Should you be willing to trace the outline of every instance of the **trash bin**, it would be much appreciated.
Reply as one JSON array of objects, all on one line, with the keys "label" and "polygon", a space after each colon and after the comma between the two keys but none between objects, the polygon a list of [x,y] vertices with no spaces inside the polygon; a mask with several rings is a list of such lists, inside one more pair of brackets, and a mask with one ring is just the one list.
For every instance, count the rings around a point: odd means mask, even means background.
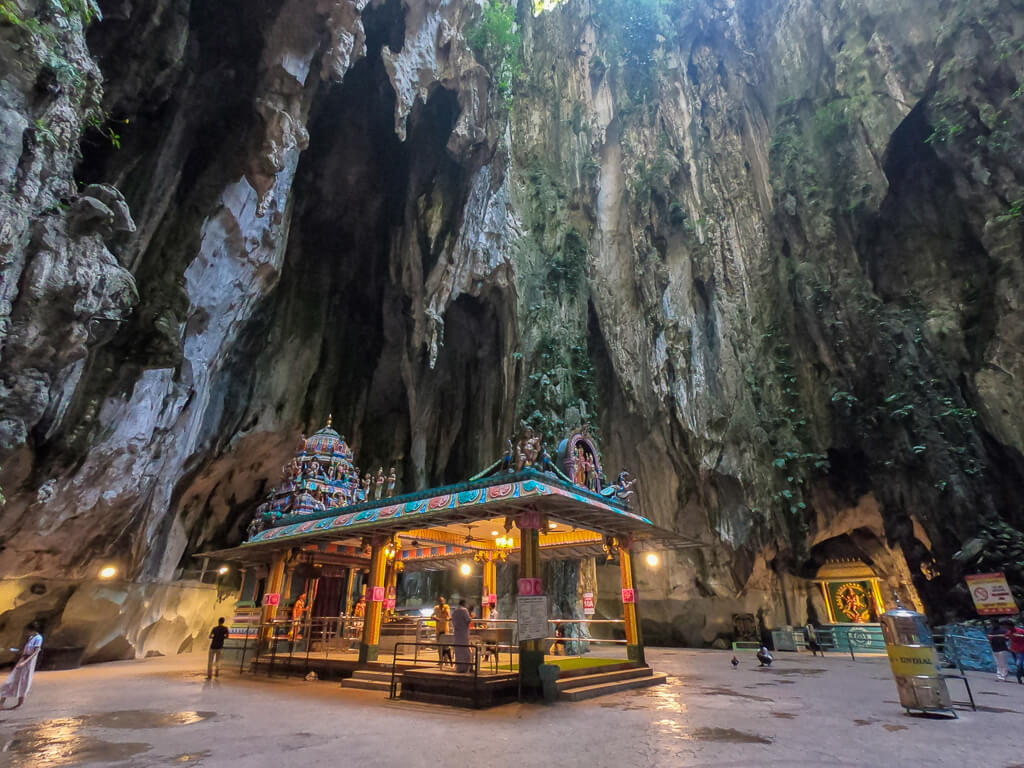
[{"label": "trash bin", "polygon": [[897,687],[901,704],[908,712],[913,709],[924,712],[946,712],[955,716],[945,680],[939,674],[933,636],[925,616],[915,611],[899,608],[887,612],[881,616],[881,626],[892,671]]},{"label": "trash bin", "polygon": [[558,698],[557,679],[560,673],[560,667],[552,664],[541,664],[538,669],[538,673],[542,684],[543,698],[546,703],[554,703]]}]

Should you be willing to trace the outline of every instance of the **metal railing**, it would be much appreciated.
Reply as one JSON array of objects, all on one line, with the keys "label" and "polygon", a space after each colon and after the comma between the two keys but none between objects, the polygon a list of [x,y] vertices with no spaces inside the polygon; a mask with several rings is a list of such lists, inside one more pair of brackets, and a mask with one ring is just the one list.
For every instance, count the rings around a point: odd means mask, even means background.
[{"label": "metal railing", "polygon": [[[264,665],[267,676],[273,676],[278,669],[284,668],[287,674],[307,674],[316,660],[326,661],[357,650],[364,624],[364,617],[343,615],[335,617],[293,619],[284,618],[266,622],[255,621],[245,626],[241,647],[228,647],[238,653],[239,673],[245,673],[247,666]],[[542,640],[547,654],[579,657],[595,651],[594,646],[619,649],[628,644],[624,638],[606,635],[620,635],[625,621],[613,619],[556,619],[548,619],[550,634]],[[495,674],[503,664],[501,658],[507,654],[507,669],[514,671],[519,648],[518,623],[515,619],[474,619],[470,629],[471,645],[478,648],[478,654]],[[422,648],[453,648],[456,643],[436,637],[430,617],[404,617],[382,624],[382,652],[387,653],[399,645],[414,648],[413,663],[420,663],[419,653]],[[560,633],[558,628],[572,626],[600,628],[603,638],[581,633]],[[388,630],[409,630],[397,635],[395,647],[389,647]],[[401,638],[414,636],[415,641]]]},{"label": "metal railing", "polygon": [[279,657],[287,659],[287,669],[294,672],[296,655],[302,660],[303,675],[310,671],[310,660],[315,657],[330,658],[330,654],[352,650],[361,636],[364,619],[354,615],[302,620],[282,619],[269,622],[253,623],[247,627],[239,657],[239,671],[244,673],[248,659],[254,667],[261,662],[267,663],[267,675],[272,676]]},{"label": "metal railing", "polygon": [[[396,676],[398,661],[415,661],[419,655],[419,647],[432,647],[438,649],[439,665],[444,666],[444,650],[449,649],[465,648],[472,651],[472,661],[468,663],[470,670],[459,669],[460,662],[453,659],[451,663],[456,667],[456,672],[464,673],[471,671],[473,676],[472,699],[474,709],[479,707],[479,691],[480,647],[476,644],[463,644],[443,642],[400,642],[396,643],[393,653],[389,691],[389,699],[398,698],[398,688]],[[404,646],[414,646],[414,654],[412,658],[399,656],[399,648]]]}]

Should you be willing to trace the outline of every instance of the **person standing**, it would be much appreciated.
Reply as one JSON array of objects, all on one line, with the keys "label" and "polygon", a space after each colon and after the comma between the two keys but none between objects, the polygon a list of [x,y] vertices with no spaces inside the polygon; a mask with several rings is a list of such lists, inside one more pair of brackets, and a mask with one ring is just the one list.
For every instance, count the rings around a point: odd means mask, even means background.
[{"label": "person standing", "polygon": [[487,641],[485,657],[485,661],[493,657],[497,662],[498,658],[498,632],[500,615],[496,603],[493,603],[487,612],[486,636]]},{"label": "person standing", "polygon": [[1024,684],[1024,628],[1018,624],[1013,624],[1009,632],[1009,649],[1016,665],[1016,676],[1019,684]]},{"label": "person standing", "polygon": [[443,637],[449,633],[449,626],[452,616],[450,607],[446,603],[444,596],[438,598],[438,603],[434,608],[432,615],[435,625],[436,640],[439,644],[439,664],[443,665],[446,659],[452,663],[451,648],[444,644]]},{"label": "person standing", "polygon": [[466,600],[462,598],[452,615],[452,620],[455,648],[456,672],[463,673],[470,671],[471,652],[469,647],[470,637],[469,633],[472,617],[467,607]]},{"label": "person standing", "polygon": [[3,686],[0,686],[0,709],[4,709],[3,704],[8,697],[17,697],[17,704],[9,709],[16,709],[22,705],[27,694],[31,687],[38,658],[44,639],[35,624],[29,626],[30,631],[28,639],[21,651],[19,659]]},{"label": "person standing", "polygon": [[228,637],[229,631],[225,624],[225,617],[219,617],[217,626],[211,629],[209,636],[211,640],[208,655],[208,665],[206,679],[211,679],[212,676],[219,676],[220,665],[225,639]]},{"label": "person standing", "polygon": [[1006,626],[1006,622],[1013,623],[1008,619],[1000,619],[998,623],[994,623],[988,636],[997,667],[996,674],[997,680],[1001,682],[1006,680],[1010,655],[1008,648],[1009,630]]}]

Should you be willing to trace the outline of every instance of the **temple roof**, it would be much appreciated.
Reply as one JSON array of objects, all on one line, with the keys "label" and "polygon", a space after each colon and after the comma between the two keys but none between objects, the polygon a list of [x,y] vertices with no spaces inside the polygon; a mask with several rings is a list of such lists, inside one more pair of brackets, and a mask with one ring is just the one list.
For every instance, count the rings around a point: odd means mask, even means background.
[{"label": "temple roof", "polygon": [[518,472],[394,497],[311,514],[293,515],[284,523],[260,532],[240,547],[203,554],[215,558],[245,557],[283,548],[374,535],[391,535],[420,528],[487,519],[535,509],[548,519],[607,535],[629,537],[643,546],[645,541],[679,548],[701,546],[698,542],[654,525],[652,521],[615,500],[568,483],[552,474],[526,469]]}]

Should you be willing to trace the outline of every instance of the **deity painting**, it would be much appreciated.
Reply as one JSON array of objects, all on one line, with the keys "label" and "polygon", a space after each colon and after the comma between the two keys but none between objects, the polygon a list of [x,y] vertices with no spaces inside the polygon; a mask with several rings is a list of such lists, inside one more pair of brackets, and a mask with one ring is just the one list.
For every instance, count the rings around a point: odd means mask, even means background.
[{"label": "deity painting", "polygon": [[829,582],[828,587],[828,594],[836,620],[841,623],[869,623],[876,620],[876,616],[870,582],[850,582]]}]

